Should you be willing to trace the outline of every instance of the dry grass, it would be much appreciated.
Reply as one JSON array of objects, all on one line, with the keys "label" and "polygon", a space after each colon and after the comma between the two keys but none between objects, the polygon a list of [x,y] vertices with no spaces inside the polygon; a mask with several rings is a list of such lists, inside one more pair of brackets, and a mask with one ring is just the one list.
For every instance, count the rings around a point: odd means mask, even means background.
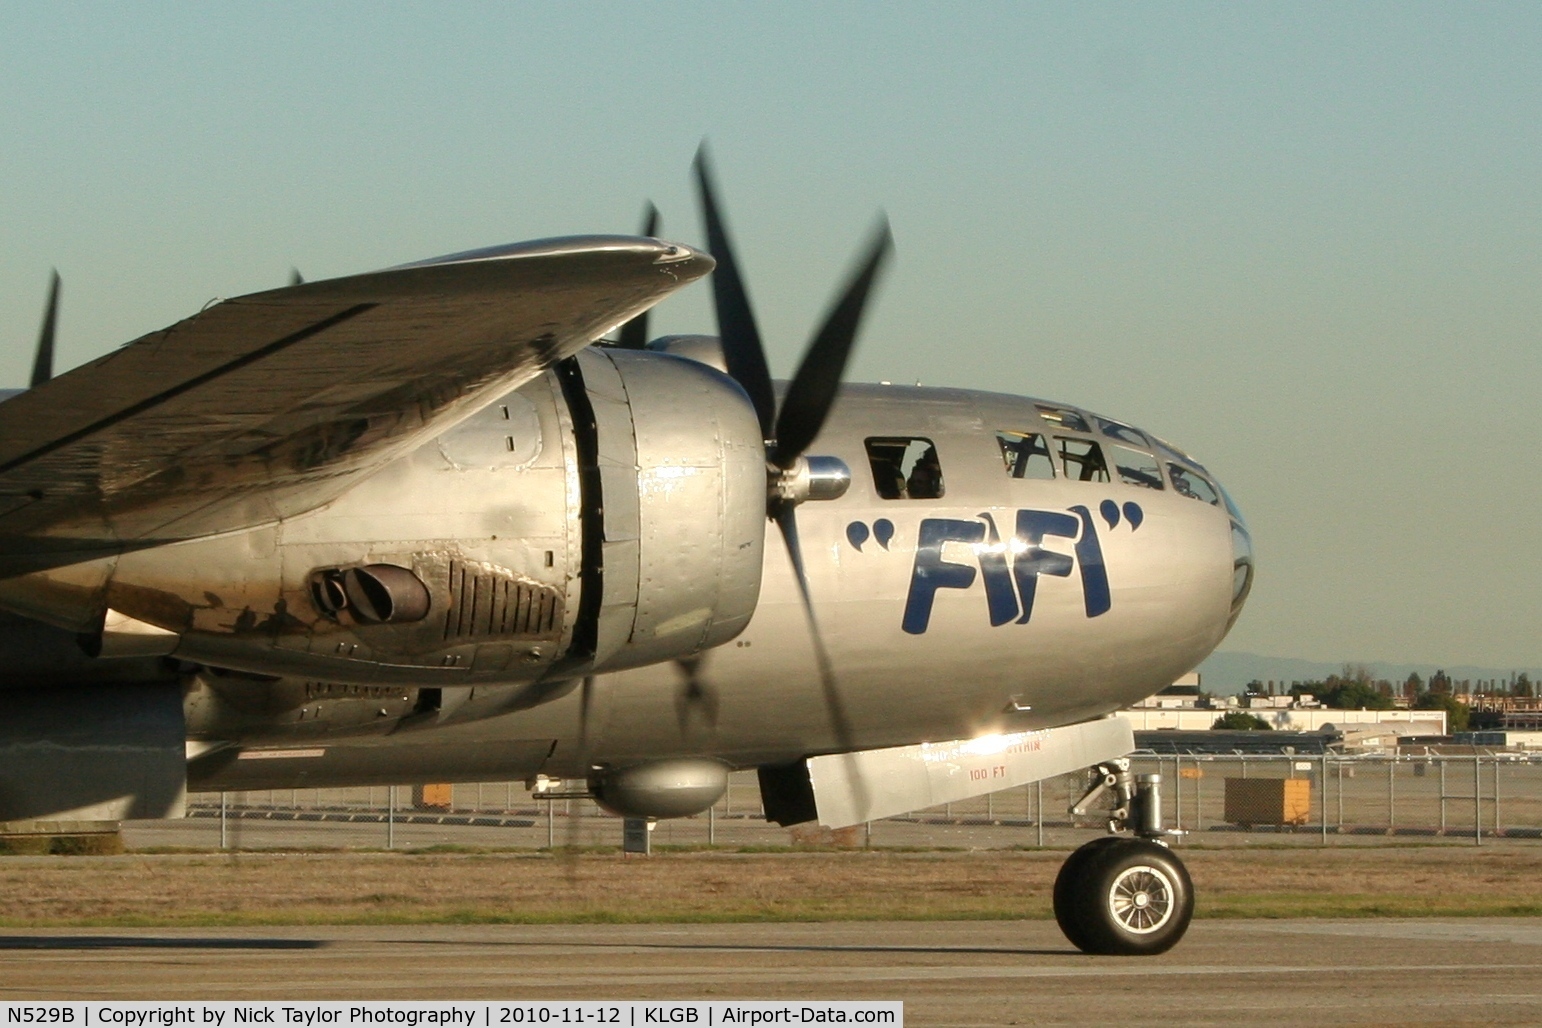
[{"label": "dry grass", "polygon": [[[615,854],[586,854],[574,859],[527,853],[144,854],[115,857],[21,857],[0,859],[0,926],[34,926],[486,922],[564,922],[1038,918],[1050,916],[1050,889],[1063,852],[892,853],[859,851],[770,854],[674,853],[627,859]],[[1542,914],[1534,889],[1542,873],[1542,845],[1505,844],[1482,848],[1396,846],[1316,848],[1182,849],[1196,883],[1200,917]]]}]

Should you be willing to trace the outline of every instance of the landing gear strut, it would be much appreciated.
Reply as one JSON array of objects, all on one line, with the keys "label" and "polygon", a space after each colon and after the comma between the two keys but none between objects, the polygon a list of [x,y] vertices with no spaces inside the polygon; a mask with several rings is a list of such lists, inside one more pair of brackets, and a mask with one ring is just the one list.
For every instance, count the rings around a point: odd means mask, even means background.
[{"label": "landing gear strut", "polygon": [[1105,793],[1113,793],[1115,806],[1108,813],[1109,832],[1131,831],[1134,837],[1109,835],[1086,844],[1071,854],[1057,875],[1053,897],[1056,919],[1067,938],[1085,953],[1111,955],[1143,955],[1161,953],[1175,945],[1185,934],[1193,913],[1193,887],[1186,869],[1164,840],[1179,833],[1162,828],[1159,774],[1131,774],[1128,757],[1096,765],[1089,789],[1071,809],[1076,816],[1086,814],[1091,803]]}]

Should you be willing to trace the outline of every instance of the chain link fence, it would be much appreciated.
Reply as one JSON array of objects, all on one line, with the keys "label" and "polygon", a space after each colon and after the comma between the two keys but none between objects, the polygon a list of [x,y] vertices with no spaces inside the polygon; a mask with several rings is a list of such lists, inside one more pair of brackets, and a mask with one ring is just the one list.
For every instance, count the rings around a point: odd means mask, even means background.
[{"label": "chain link fence", "polygon": [[[1244,843],[1267,834],[1270,841],[1330,845],[1414,836],[1472,845],[1495,839],[1542,839],[1542,759],[1508,752],[1465,756],[1134,755],[1136,772],[1161,772],[1166,825],[1188,832],[1191,841]],[[192,794],[185,821],[125,822],[124,841],[131,849],[361,849],[618,847],[624,823],[586,798],[534,793],[518,782],[473,784]],[[809,825],[785,829],[764,821],[755,774],[743,771],[730,776],[729,791],[708,811],[695,817],[658,822],[652,833],[652,846],[763,848],[816,845],[940,848],[1070,847],[1104,830],[1096,819],[1072,819],[1067,811],[1087,786],[1082,772],[832,833]]]}]

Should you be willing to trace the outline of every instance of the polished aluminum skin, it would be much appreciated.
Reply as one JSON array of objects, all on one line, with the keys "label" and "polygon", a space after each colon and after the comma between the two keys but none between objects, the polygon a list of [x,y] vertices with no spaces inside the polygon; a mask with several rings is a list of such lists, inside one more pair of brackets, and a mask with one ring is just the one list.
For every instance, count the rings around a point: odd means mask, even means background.
[{"label": "polished aluminum skin", "polygon": [[[1092,954],[1161,954],[1184,935],[1194,890],[1161,822],[1160,776],[1131,774],[1129,724],[1104,716],[1195,666],[1229,631],[1253,583],[1252,545],[1240,514],[1206,468],[1140,429],[1072,406],[974,391],[842,385],[868,302],[894,247],[881,215],[784,386],[776,386],[703,146],[693,165],[711,257],[651,238],[594,237],[497,248],[225,302],[57,380],[50,378],[59,284],[51,288],[30,391],[0,403],[0,611],[0,646],[35,643],[48,657],[17,660],[0,698],[0,822],[178,816],[185,791],[525,777],[536,790],[586,794],[628,818],[686,817],[715,803],[734,767],[756,767],[768,820],[842,826],[1092,763],[1095,784],[1072,812],[1108,791],[1110,837],[1079,848],[1061,868],[1053,893],[1056,918],[1071,943]],[[647,338],[647,306],[713,267],[717,336]],[[1128,916],[1160,891],[1157,921]],[[612,326],[615,341],[585,349]]]},{"label": "polished aluminum skin", "polygon": [[[453,687],[480,683],[517,685],[686,656],[729,640],[747,625],[761,588],[764,475],[757,427],[733,382],[704,365],[677,358],[597,349],[583,353],[571,369],[584,410],[575,413],[556,371],[499,400],[444,435],[392,464],[323,509],[259,529],[124,554],[117,559],[105,591],[112,609],[178,634],[177,658],[255,674],[309,676],[342,683]],[[361,618],[354,608],[329,609],[317,577],[371,567],[400,567],[424,584],[427,615],[400,623]],[[592,428],[584,455],[575,419]]]},{"label": "polished aluminum skin", "polygon": [[92,631],[105,613],[101,595],[118,553],[266,524],[318,507],[684,284],[711,271],[712,259],[686,247],[627,236],[533,242],[457,255],[395,269],[280,289],[222,302],[0,404],[0,606],[78,631]]},{"label": "polished aluminum skin", "polygon": [[[527,245],[233,300],[0,405],[0,605],[20,618],[0,624],[0,646],[48,648],[1,685],[29,697],[87,682],[141,684],[157,711],[181,693],[194,789],[553,777],[591,780],[599,791],[659,794],[659,811],[699,803],[724,768],[787,764],[817,754],[895,747],[1078,724],[1149,694],[1196,665],[1225,635],[1252,583],[1247,527],[1207,469],[1138,429],[1067,405],[968,390],[847,384],[819,431],[769,469],[762,419],[703,336],[645,351],[585,345],[711,264],[704,254],[652,240],[591,239]],[[794,507],[811,609],[829,662],[824,671],[787,548],[767,545],[768,516]],[[42,798],[17,806],[31,816],[53,813]],[[109,760],[91,796],[112,782]]]},{"label": "polished aluminum skin", "polygon": [[[1046,419],[1040,409],[1076,410],[1031,399],[960,390],[848,385],[814,447],[821,459],[853,469],[843,495],[800,508],[801,530],[817,616],[853,723],[855,748],[871,749],[1070,724],[1109,713],[1162,687],[1203,660],[1228,629],[1252,572],[1244,528],[1219,494],[1213,503],[1176,489],[1170,469],[1147,484],[1011,477],[999,433],[1117,445],[1084,411],[1084,431]],[[289,740],[331,740],[326,750],[280,769],[312,783],[391,779],[394,756],[406,747],[436,746],[462,775],[584,777],[594,770],[695,755],[738,767],[782,762],[841,749],[821,695],[813,645],[785,552],[768,546],[755,616],[732,641],[677,651],[643,667],[593,676],[586,693],[572,679],[557,691],[542,683],[536,704],[517,686],[482,685],[443,692],[469,698],[433,711],[434,732],[396,733],[397,718],[425,717],[408,687],[388,714],[343,725],[344,710],[320,696],[300,698],[259,737],[264,746]],[[922,438],[936,446],[943,494],[930,499],[882,496],[866,443],[867,439]],[[937,555],[960,586],[935,588],[924,631],[906,631],[906,618],[927,570],[921,532],[943,521],[977,541],[944,541]],[[274,762],[241,762],[231,749],[194,767],[204,787],[260,787],[276,783]],[[1075,560],[1094,536],[1107,582],[1107,608],[1089,617],[1088,586]],[[1071,535],[1025,544],[1013,531],[1025,510],[1076,529]],[[1152,465],[1168,462],[1190,479],[1214,477],[1192,461],[1150,439],[1141,451]],[[1002,573],[1032,562],[1047,566],[1036,578],[1030,615],[1025,621],[1020,582],[1003,582]],[[716,513],[681,517],[673,531],[714,539]],[[189,728],[210,741],[240,741],[240,734],[194,717]],[[991,590],[1005,583],[1012,596],[1011,617],[1002,619],[1003,591],[993,618]],[[346,503],[295,522],[324,526]],[[1139,430],[1108,420],[1130,451]],[[537,382],[520,391],[553,397]],[[377,771],[359,776],[373,751]],[[629,353],[632,362],[673,359]]]}]

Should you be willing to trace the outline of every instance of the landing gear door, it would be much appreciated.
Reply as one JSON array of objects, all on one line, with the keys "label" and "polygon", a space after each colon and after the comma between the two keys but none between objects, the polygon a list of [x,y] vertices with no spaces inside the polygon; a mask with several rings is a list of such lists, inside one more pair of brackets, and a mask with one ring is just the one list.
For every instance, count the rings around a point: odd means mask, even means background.
[{"label": "landing gear door", "polygon": [[814,757],[806,761],[820,825],[839,828],[969,798],[1083,769],[1134,750],[1133,732],[1127,719],[1113,717],[1042,731],[996,734],[972,739]]}]

